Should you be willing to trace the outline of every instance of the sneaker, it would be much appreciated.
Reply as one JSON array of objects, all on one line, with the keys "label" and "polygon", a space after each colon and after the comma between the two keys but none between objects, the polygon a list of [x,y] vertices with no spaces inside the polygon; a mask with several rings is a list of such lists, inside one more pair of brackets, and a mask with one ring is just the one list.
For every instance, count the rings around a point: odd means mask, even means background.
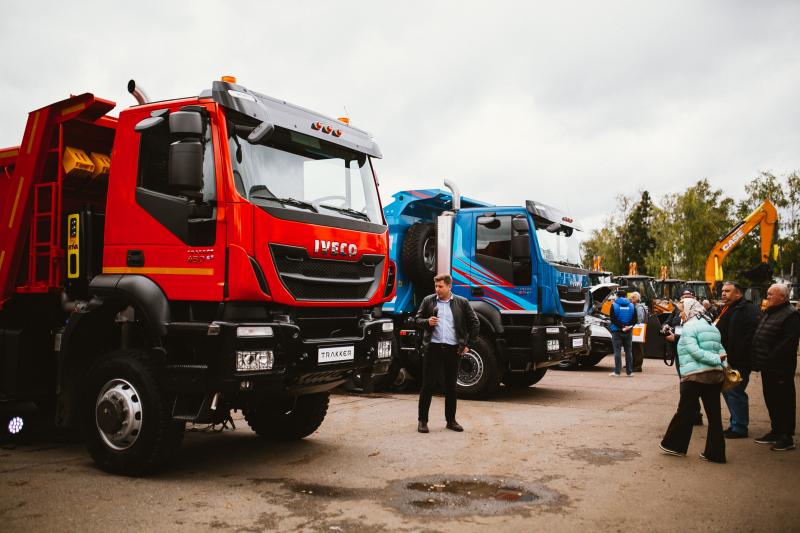
[{"label": "sneaker", "polygon": [[665,454],[680,457],[686,457],[684,456],[687,454],[668,449],[661,444],[659,444],[659,447]]},{"label": "sneaker", "polygon": [[776,444],[778,439],[776,435],[771,431],[761,437],[755,439],[755,442],[761,444]]},{"label": "sneaker", "polygon": [[628,373],[627,372],[626,377],[630,378],[634,376],[633,373]]},{"label": "sneaker", "polygon": [[795,449],[795,444],[793,438],[790,436],[782,436],[777,439],[777,441],[770,449],[773,451],[787,451]]},{"label": "sneaker", "polygon": [[727,439],[740,439],[747,438],[747,433],[745,433],[737,432],[731,429],[728,429],[723,432],[724,437]]},{"label": "sneaker", "polygon": [[615,372],[613,372],[608,375],[611,377],[620,377],[620,374]]},{"label": "sneaker", "polygon": [[701,452],[699,455],[700,458],[705,461],[710,462],[721,464],[723,464],[727,461],[722,460],[724,461],[713,460],[708,458]]}]

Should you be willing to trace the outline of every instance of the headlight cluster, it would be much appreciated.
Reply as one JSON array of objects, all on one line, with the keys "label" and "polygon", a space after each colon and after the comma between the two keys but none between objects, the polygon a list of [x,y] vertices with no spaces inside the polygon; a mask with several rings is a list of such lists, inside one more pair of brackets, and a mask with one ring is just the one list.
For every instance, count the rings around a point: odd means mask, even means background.
[{"label": "headlight cluster", "polygon": [[240,372],[256,371],[271,370],[274,363],[274,354],[272,350],[260,350],[256,351],[236,351],[236,370]]},{"label": "headlight cluster", "polygon": [[589,325],[604,326],[606,322],[602,319],[598,317],[591,315],[587,315],[584,320],[585,324]]},{"label": "headlight cluster", "polygon": [[378,341],[378,358],[387,358],[391,357],[392,353],[392,341]]}]

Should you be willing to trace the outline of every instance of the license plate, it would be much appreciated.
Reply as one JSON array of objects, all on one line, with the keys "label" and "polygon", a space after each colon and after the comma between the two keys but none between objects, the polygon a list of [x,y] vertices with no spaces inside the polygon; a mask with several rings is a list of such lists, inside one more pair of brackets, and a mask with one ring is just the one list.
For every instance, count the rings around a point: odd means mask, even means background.
[{"label": "license plate", "polygon": [[584,344],[584,339],[582,338],[574,338],[572,341],[572,346],[575,347],[582,347]]},{"label": "license plate", "polygon": [[320,364],[354,360],[354,346],[345,346],[341,347],[318,348],[318,363]]}]

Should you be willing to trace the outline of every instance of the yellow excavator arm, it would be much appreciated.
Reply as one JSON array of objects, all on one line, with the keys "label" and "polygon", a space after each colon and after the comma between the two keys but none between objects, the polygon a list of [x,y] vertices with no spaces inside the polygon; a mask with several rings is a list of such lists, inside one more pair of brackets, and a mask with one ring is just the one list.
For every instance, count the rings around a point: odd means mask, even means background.
[{"label": "yellow excavator arm", "polygon": [[748,217],[737,225],[727,234],[718,240],[707,259],[705,270],[705,279],[713,287],[716,282],[724,280],[722,265],[725,258],[742,240],[750,232],[757,226],[760,226],[761,256],[761,262],[766,264],[769,260],[772,242],[778,218],[777,210],[769,199],[765,199]]}]

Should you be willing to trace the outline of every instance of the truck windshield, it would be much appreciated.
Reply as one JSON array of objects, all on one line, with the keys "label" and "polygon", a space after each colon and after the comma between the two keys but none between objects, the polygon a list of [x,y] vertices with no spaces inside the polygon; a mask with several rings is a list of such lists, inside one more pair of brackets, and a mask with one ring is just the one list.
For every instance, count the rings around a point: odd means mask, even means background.
[{"label": "truck windshield", "polygon": [[553,232],[548,231],[547,228],[536,228],[536,234],[543,258],[548,262],[578,267],[581,267],[580,247],[577,236],[574,232],[573,228],[561,227],[557,231]]},{"label": "truck windshield", "polygon": [[229,129],[229,146],[236,188],[239,193],[253,203],[281,208],[314,212],[327,215],[357,219],[382,224],[383,220],[370,158],[365,155],[317,138],[295,132],[279,129],[261,144],[253,145],[246,140],[247,130],[231,125]]}]

